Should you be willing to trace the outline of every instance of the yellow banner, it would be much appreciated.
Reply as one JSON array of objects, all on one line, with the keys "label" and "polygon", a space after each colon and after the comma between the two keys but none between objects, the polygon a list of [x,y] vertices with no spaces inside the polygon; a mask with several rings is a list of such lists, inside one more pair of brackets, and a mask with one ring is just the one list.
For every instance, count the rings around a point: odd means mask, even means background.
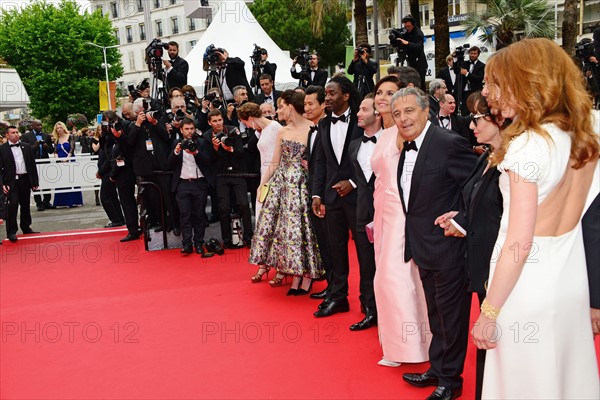
[{"label": "yellow banner", "polygon": [[[107,88],[106,81],[99,81],[99,97],[100,111],[105,111],[109,109],[107,92]],[[111,110],[116,110],[117,107],[116,102],[116,82],[113,81],[109,82],[110,90],[111,106]]]}]

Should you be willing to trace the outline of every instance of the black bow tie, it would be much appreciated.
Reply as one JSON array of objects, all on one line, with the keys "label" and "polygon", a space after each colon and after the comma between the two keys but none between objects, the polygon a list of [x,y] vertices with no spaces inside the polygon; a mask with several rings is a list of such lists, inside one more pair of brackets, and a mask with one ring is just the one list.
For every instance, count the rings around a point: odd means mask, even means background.
[{"label": "black bow tie", "polygon": [[309,134],[311,134],[318,130],[318,127],[315,125],[314,125],[310,127],[309,130]]},{"label": "black bow tie", "polygon": [[342,115],[338,117],[334,117],[332,114],[331,118],[331,122],[334,124],[335,124],[339,121],[344,122],[346,122],[346,115]]},{"label": "black bow tie", "polygon": [[374,136],[368,137],[370,136],[363,135],[362,140],[363,143],[369,142],[370,141],[374,143],[377,143],[377,139],[376,136]]},{"label": "black bow tie", "polygon": [[417,152],[418,150],[417,146],[415,141],[404,141],[404,151],[408,151],[413,150]]},{"label": "black bow tie", "polygon": [[270,96],[265,96],[265,100],[268,99],[272,99],[272,96],[268,95]]},{"label": "black bow tie", "polygon": [[20,143],[13,144],[9,143],[9,147],[20,147]]},{"label": "black bow tie", "polygon": [[443,120],[450,120],[450,116],[439,116],[440,121]]}]

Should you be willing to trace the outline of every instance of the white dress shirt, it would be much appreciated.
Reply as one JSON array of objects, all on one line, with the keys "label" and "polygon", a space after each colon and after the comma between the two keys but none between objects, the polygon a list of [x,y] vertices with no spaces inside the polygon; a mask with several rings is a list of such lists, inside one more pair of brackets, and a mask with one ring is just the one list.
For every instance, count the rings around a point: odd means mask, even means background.
[{"label": "white dress shirt", "polygon": [[[22,150],[20,146],[11,146],[10,148],[13,154],[14,160],[15,160],[16,174],[18,175],[27,174],[26,166]],[[18,145],[21,142],[17,142]]]},{"label": "white dress shirt", "polygon": [[[339,121],[336,123],[330,123],[330,134],[331,142],[338,164],[341,164],[341,160],[343,155],[344,146],[348,132],[349,121],[350,115],[350,107],[342,114],[346,116],[346,122]],[[338,118],[339,116],[332,113],[332,117]]]},{"label": "white dress shirt", "polygon": [[180,177],[182,179],[196,179],[204,177],[202,173],[196,163],[194,156],[184,150],[181,150],[183,156],[182,163],[182,167]]},{"label": "white dress shirt", "polygon": [[[357,155],[357,160],[362,170],[364,175],[367,182],[371,179],[373,172],[371,165],[371,157],[375,148],[376,144],[371,141],[361,142]],[[383,129],[381,129],[374,135],[378,140],[380,136]]]},{"label": "white dress shirt", "polygon": [[412,176],[417,158],[428,129],[432,123],[428,120],[423,131],[414,141],[417,147],[417,151],[407,151],[405,155],[404,165],[402,171],[401,180],[400,184],[403,192],[403,197],[406,208],[408,212],[409,197],[411,186]]}]

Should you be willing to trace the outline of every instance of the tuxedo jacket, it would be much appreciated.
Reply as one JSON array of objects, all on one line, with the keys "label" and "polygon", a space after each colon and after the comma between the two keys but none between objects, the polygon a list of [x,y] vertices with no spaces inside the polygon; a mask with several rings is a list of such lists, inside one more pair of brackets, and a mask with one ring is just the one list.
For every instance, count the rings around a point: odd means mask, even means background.
[{"label": "tuxedo jacket", "polygon": [[[472,93],[477,91],[481,91],[483,87],[483,82],[484,76],[485,64],[478,59],[472,71],[466,76],[466,80],[469,84],[469,92]],[[469,69],[471,65],[467,65],[465,69]],[[462,100],[466,103],[466,98]]]},{"label": "tuxedo jacket", "polygon": [[49,154],[53,154],[55,150],[54,147],[51,136],[46,133],[42,133],[42,139],[45,145],[42,146],[41,157],[40,154],[40,145],[37,144],[37,140],[36,136],[32,131],[28,131],[23,134],[21,138],[21,142],[27,143],[32,146],[34,153],[36,159],[45,159],[49,158]]},{"label": "tuxedo jacket", "polygon": [[[228,166],[232,168],[232,173],[241,173],[246,172],[246,166],[244,156],[244,150],[241,136],[238,134],[234,136],[233,144],[234,152],[231,153],[226,151],[220,146],[215,155],[215,160],[207,167],[205,176],[211,186],[216,188],[217,173],[226,173]],[[205,131],[202,135],[202,137],[207,140],[213,150],[215,149],[212,143],[213,132],[212,128]],[[238,128],[228,125],[224,125],[224,132],[231,132]]]},{"label": "tuxedo jacket", "polygon": [[237,57],[228,57],[225,72],[225,80],[224,84],[227,84],[227,86],[233,95],[234,87],[242,85],[246,87],[248,94],[249,101],[254,101],[254,95],[248,82],[244,67],[245,65],[244,61]]},{"label": "tuxedo jacket", "polygon": [[374,172],[368,180],[365,176],[361,166],[357,160],[357,156],[360,148],[363,144],[362,135],[352,140],[349,146],[349,154],[352,166],[353,166],[355,179],[353,181],[357,186],[356,190],[357,192],[357,229],[364,230],[365,225],[373,221],[374,215],[374,203],[373,196],[375,188],[374,184],[376,178]]},{"label": "tuxedo jacket", "polygon": [[311,85],[320,86],[325,87],[328,78],[327,71],[321,68],[317,68],[315,71],[314,79],[311,79],[311,71],[309,70],[307,74],[301,72],[297,72],[295,68],[292,68],[291,73],[292,77],[299,80],[299,86],[306,88]]},{"label": "tuxedo jacket", "polygon": [[[140,128],[136,124],[132,127],[127,139],[129,146],[134,149],[133,162],[134,172],[136,176],[149,176],[154,174],[154,171],[163,171],[167,170],[167,160],[169,148],[169,137],[165,128],[159,123],[153,126],[145,120]],[[146,144],[147,140],[151,139],[153,150],[148,152]]]},{"label": "tuxedo jacket", "polygon": [[[450,71],[450,67],[442,68],[438,74],[438,78],[443,79],[445,82],[448,90],[447,91],[450,95],[456,96],[457,88],[457,83],[455,77],[455,83],[452,82]],[[463,89],[466,83],[466,79],[459,79],[461,84],[461,90]],[[463,101],[467,99],[463,99]]]},{"label": "tuxedo jacket", "polygon": [[[14,187],[16,180],[16,166],[14,156],[8,141],[6,143],[0,146],[0,188],[4,185]],[[20,147],[22,151],[25,163],[27,174],[31,188],[39,186],[38,172],[36,167],[35,158],[32,147],[28,143],[20,142]]]},{"label": "tuxedo jacket", "polygon": [[[314,186],[314,180],[316,165],[316,147],[321,146],[320,141],[320,136],[318,132],[318,126],[315,126],[314,129],[311,129],[308,134],[307,143],[306,159],[308,163],[308,173],[309,179],[308,183],[309,187],[309,192],[312,193],[312,189]],[[311,150],[311,145],[312,137],[316,135],[314,143]]]},{"label": "tuxedo jacket", "polygon": [[183,86],[187,85],[187,77],[189,69],[189,66],[186,60],[178,56],[175,60],[172,61],[172,65],[173,69],[167,74],[167,78],[168,88],[171,89],[176,87],[181,89]]},{"label": "tuxedo jacket", "polygon": [[[277,99],[281,96],[282,92],[278,90],[273,89],[271,96],[272,96],[274,109],[277,109]],[[261,104],[265,103],[265,96],[263,92],[260,92],[255,98],[255,103],[260,105]]]},{"label": "tuxedo jacket", "polygon": [[[198,149],[198,153],[194,157],[196,164],[207,181],[208,181],[207,175],[209,174],[209,167],[216,159],[217,154],[211,142],[209,142],[202,136],[194,139]],[[180,179],[183,161],[183,154],[184,150],[180,151],[179,155],[175,154],[174,150],[178,143],[173,146],[173,147],[168,158],[168,163],[169,169],[173,171],[173,178],[171,184],[171,191],[176,192]]]},{"label": "tuxedo jacket", "polygon": [[253,75],[250,82],[250,85],[254,87],[257,83],[257,79],[259,80],[261,74],[267,74],[271,76],[273,82],[275,82],[275,78],[277,66],[277,64],[266,61],[264,65],[260,65],[260,74],[259,76],[256,77]]},{"label": "tuxedo jacket", "polygon": [[597,195],[595,199],[590,206],[584,215],[582,221],[583,236],[587,266],[590,295],[590,304],[592,308],[600,309],[600,195]]},{"label": "tuxedo jacket", "polygon": [[[406,215],[405,232],[405,261],[413,259],[419,267],[428,270],[445,270],[464,266],[465,242],[462,238],[444,237],[444,231],[434,224],[435,219],[449,210],[458,210],[461,202],[461,188],[475,165],[476,159],[468,142],[463,138],[439,127],[431,124],[418,152],[414,166],[403,166],[405,152],[401,154],[397,175],[401,203]],[[408,204],[405,204],[401,182],[401,169],[409,167],[413,170]]]},{"label": "tuxedo jacket", "polygon": [[[334,152],[331,140],[330,132],[331,122],[331,115],[329,114],[320,121],[318,126],[320,139],[318,147],[315,142],[314,150],[316,159],[315,162],[315,171],[312,190],[312,195],[319,196],[325,205],[334,203],[339,197],[337,193],[331,186],[342,180],[351,180],[355,181],[354,170],[351,163],[348,150],[350,142],[355,138],[363,135],[362,129],[357,127],[357,117],[351,112],[341,160],[339,164]],[[356,190],[352,190],[349,194],[340,199],[351,204],[356,204]]]},{"label": "tuxedo jacket", "polygon": [[[450,116],[451,127],[450,131],[454,133],[458,134],[468,140],[471,146],[478,146],[479,144],[473,132],[469,127],[471,120],[469,116],[460,116],[455,113]],[[430,121],[434,124],[443,128],[440,124],[439,115],[430,114]]]},{"label": "tuxedo jacket", "polygon": [[459,212],[453,219],[467,231],[466,239],[467,243],[467,255],[466,259],[469,273],[470,285],[470,290],[474,292],[485,293],[484,284],[488,280],[490,262],[498,234],[503,210],[502,196],[498,184],[500,173],[496,167],[491,167],[483,174],[488,163],[489,150],[480,156],[475,167],[462,188],[462,200]]}]

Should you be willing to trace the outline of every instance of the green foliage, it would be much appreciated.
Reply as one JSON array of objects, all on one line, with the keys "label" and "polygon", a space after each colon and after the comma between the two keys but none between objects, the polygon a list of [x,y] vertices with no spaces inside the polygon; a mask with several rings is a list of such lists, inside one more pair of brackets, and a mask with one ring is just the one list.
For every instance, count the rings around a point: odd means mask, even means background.
[{"label": "green foliage", "polygon": [[466,32],[468,36],[482,27],[486,33],[480,35],[480,39],[491,45],[496,37],[498,48],[506,46],[515,41],[525,38],[543,37],[553,39],[556,29],[553,10],[546,0],[488,0],[487,8],[481,15],[471,14],[465,22],[467,27]]},{"label": "green foliage", "polygon": [[[91,14],[87,12],[81,13],[79,4],[72,0],[62,0],[60,4],[48,3],[44,0],[36,0],[23,9],[13,9],[0,13],[0,56],[17,70],[30,97],[32,114],[50,124],[60,120],[64,121],[70,113],[81,113],[90,118],[97,114],[99,103],[98,94],[99,80],[105,80],[102,50],[84,43],[92,42],[102,46],[108,46],[117,44],[111,23],[107,17],[103,17],[99,10]],[[116,48],[106,50],[109,67],[109,79],[113,80],[121,76],[123,71],[120,52]]]},{"label": "green foliage", "polygon": [[284,50],[289,50],[292,58],[294,57],[294,50],[308,45],[311,50],[317,50],[322,60],[320,66],[334,65],[344,59],[345,51],[345,44],[349,42],[350,34],[347,25],[347,17],[342,4],[338,12],[322,13],[321,37],[317,37],[311,30],[311,13],[308,9],[298,6],[295,0],[257,0],[249,6],[252,13],[271,38]]}]

